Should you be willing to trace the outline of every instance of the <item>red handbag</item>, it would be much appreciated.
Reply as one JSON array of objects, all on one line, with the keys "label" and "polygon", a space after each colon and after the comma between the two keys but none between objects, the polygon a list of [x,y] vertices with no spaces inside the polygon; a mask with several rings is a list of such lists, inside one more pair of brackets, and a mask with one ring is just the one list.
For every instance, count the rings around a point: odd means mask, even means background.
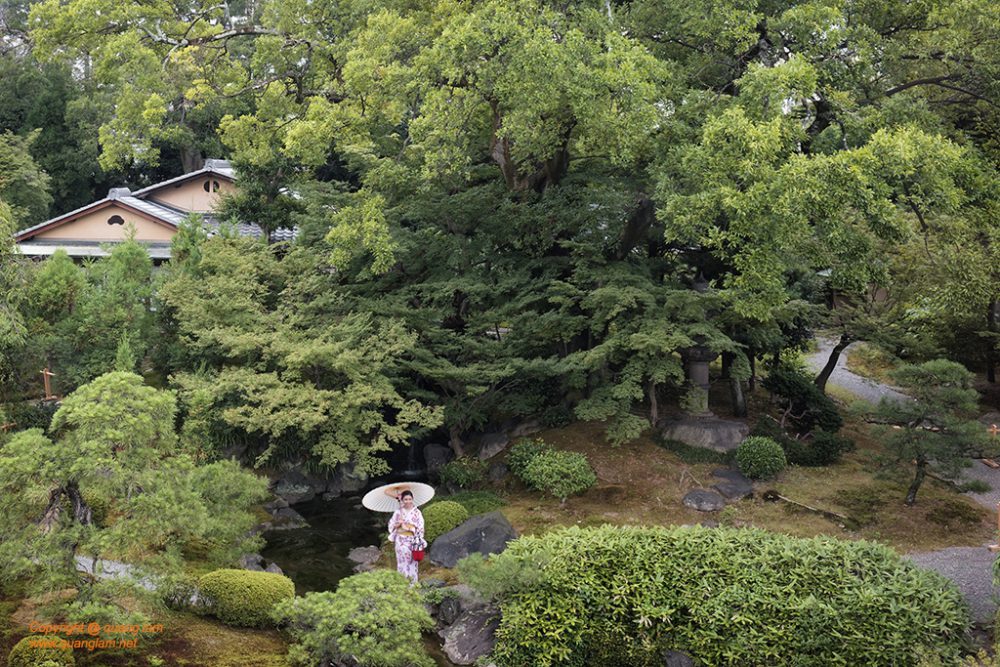
[{"label": "red handbag", "polygon": [[425,549],[416,549],[411,551],[412,558],[414,561],[419,562],[423,560],[425,553]]}]

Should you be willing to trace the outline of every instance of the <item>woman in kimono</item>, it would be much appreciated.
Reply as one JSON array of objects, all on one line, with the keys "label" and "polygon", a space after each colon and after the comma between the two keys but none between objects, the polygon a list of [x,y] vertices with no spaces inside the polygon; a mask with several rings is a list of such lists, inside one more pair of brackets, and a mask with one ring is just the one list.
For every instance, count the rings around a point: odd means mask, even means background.
[{"label": "woman in kimono", "polygon": [[397,570],[413,584],[417,583],[419,563],[412,558],[412,551],[424,547],[424,521],[421,511],[415,506],[412,491],[405,490],[399,495],[400,507],[393,514],[389,522],[389,539],[394,542],[397,562]]}]

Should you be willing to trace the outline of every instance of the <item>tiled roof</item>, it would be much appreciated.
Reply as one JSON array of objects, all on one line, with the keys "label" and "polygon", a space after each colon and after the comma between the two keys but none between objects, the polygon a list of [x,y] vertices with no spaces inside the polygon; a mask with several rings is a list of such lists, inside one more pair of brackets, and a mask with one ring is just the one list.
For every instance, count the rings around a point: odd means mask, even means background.
[{"label": "tiled roof", "polygon": [[184,174],[146,187],[132,193],[133,196],[140,197],[144,197],[150,193],[161,188],[194,178],[210,174],[214,174],[219,175],[231,181],[236,181],[236,176],[235,171],[227,160],[207,159],[202,169]]}]

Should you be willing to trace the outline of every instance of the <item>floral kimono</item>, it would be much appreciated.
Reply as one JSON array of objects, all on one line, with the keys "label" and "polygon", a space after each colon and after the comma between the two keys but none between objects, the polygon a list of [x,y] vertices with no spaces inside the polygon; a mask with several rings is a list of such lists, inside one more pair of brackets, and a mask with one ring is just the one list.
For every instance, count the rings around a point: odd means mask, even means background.
[{"label": "floral kimono", "polygon": [[[389,539],[394,542],[397,562],[397,570],[414,584],[417,582],[418,572],[418,562],[412,559],[412,550],[424,548],[424,520],[419,509],[415,507],[408,512],[401,508],[394,512],[389,522]],[[404,525],[398,529],[395,527],[398,521],[402,521]]]}]

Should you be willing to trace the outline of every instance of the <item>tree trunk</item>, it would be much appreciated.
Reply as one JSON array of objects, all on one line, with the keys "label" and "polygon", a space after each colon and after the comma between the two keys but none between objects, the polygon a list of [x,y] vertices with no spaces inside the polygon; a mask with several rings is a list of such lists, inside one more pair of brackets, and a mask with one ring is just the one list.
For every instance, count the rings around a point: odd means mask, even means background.
[{"label": "tree trunk", "polygon": [[[996,365],[996,342],[992,336],[987,338],[986,367],[987,381],[992,384],[996,382],[995,363]],[[997,329],[998,310],[998,302],[995,300],[991,300],[988,306],[987,320],[988,330],[991,334],[996,333]]]},{"label": "tree trunk", "polygon": [[457,458],[465,455],[464,446],[464,442],[462,438],[462,430],[458,425],[454,425],[449,428],[449,436],[450,434],[449,445]]},{"label": "tree trunk", "polygon": [[908,490],[905,502],[905,505],[910,506],[915,504],[918,490],[921,485],[926,474],[927,461],[923,459],[918,459],[917,462],[916,474]]},{"label": "tree trunk", "polygon": [[651,380],[647,382],[647,393],[650,405],[650,416],[649,418],[652,426],[655,427],[658,421],[658,404],[656,388],[656,383]]},{"label": "tree trunk", "polygon": [[733,412],[735,417],[742,418],[747,416],[747,405],[741,382],[738,378],[730,377],[730,386]]},{"label": "tree trunk", "polygon": [[731,379],[731,369],[734,359],[734,354],[730,352],[722,352],[721,357],[721,372],[720,379]]},{"label": "tree trunk", "polygon": [[84,499],[80,491],[76,482],[70,482],[66,487],[66,493],[72,504],[74,517],[77,522],[82,525],[90,525],[93,523],[92,518],[92,510]]},{"label": "tree trunk", "polygon": [[751,394],[756,390],[756,351],[752,348],[748,350],[748,358],[750,369],[750,377],[748,383],[748,389]]},{"label": "tree trunk", "polygon": [[815,379],[814,382],[821,392],[825,393],[826,384],[836,367],[842,352],[853,342],[853,338],[849,334],[845,333],[841,337],[838,342],[831,351],[827,363]]},{"label": "tree trunk", "polygon": [[200,170],[204,165],[204,160],[200,151],[193,145],[191,146],[182,146],[180,149],[180,157],[183,170],[185,174]]}]

